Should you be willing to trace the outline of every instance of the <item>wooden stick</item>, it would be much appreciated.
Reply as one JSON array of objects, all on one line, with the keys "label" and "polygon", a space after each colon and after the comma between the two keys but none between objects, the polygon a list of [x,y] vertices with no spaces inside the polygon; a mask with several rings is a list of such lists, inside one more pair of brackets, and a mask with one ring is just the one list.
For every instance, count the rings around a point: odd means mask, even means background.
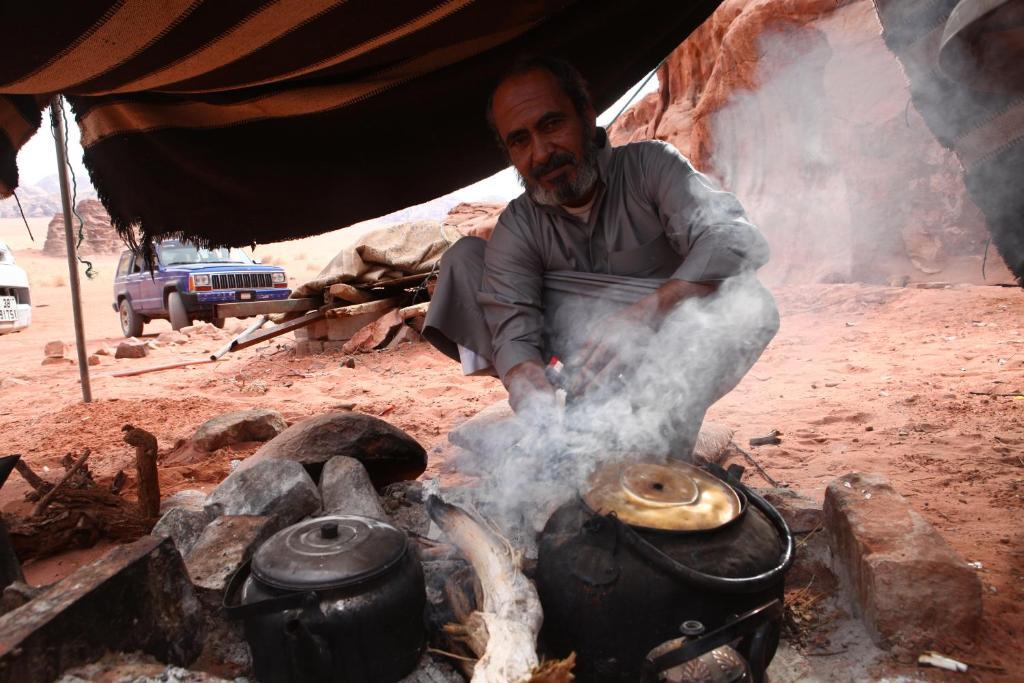
[{"label": "wooden stick", "polygon": [[111,373],[108,377],[126,377],[139,375],[148,373],[184,367],[192,365],[212,363],[217,361],[210,358],[205,358],[188,361],[183,361],[140,369],[127,370]]},{"label": "wooden stick", "polygon": [[335,308],[328,309],[326,315],[329,318],[349,317],[363,314],[374,313],[382,313],[397,306],[401,300],[397,297],[376,300],[365,303]]},{"label": "wooden stick", "polygon": [[15,463],[14,467],[25,480],[38,494],[43,495],[52,488],[52,484],[44,480],[35,473],[24,460],[20,459]]},{"label": "wooden stick", "polygon": [[40,499],[33,512],[33,516],[41,514],[53,499],[63,485],[78,471],[83,467],[91,452],[87,447],[80,458],[76,461],[72,467],[68,469],[62,478]]},{"label": "wooden stick", "polygon": [[765,445],[779,445],[783,441],[779,438],[782,434],[777,430],[773,429],[768,435],[759,437],[753,437],[748,440],[751,447],[755,447]]},{"label": "wooden stick", "polygon": [[159,515],[160,501],[160,492],[157,468],[157,440],[152,434],[145,430],[126,424],[121,429],[125,432],[124,443],[135,446],[136,452],[136,467],[138,486],[138,496],[139,510],[143,518],[155,518]]},{"label": "wooden stick", "polygon": [[339,283],[329,286],[326,292],[325,303],[333,305],[338,301],[345,302],[348,304],[358,304],[367,303],[374,298],[368,293],[348,284],[343,283]]},{"label": "wooden stick", "polygon": [[399,309],[399,314],[403,321],[409,320],[413,318],[425,315],[428,310],[430,301]]},{"label": "wooden stick", "polygon": [[375,282],[362,284],[362,288],[366,289],[389,288],[405,288],[422,283],[430,274],[429,271],[424,273],[405,276],[389,280],[383,280]]},{"label": "wooden stick", "polygon": [[772,478],[754,458],[751,454],[734,442],[731,444],[759,473],[764,479],[774,487],[778,488],[780,486],[778,482]]},{"label": "wooden stick", "polygon": [[472,680],[476,683],[527,681],[539,664],[536,648],[536,641],[543,617],[540,601],[532,582],[522,574],[517,557],[508,543],[463,510],[432,496],[426,502],[427,513],[472,565],[480,582],[483,598],[479,611],[473,612],[463,625],[466,641],[480,658],[474,668]]}]

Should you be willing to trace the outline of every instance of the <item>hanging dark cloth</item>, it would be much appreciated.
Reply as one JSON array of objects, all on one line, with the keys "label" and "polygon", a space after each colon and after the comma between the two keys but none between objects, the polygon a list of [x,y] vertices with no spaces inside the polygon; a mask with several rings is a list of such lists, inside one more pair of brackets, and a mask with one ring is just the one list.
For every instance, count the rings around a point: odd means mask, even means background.
[{"label": "hanging dark cloth", "polygon": [[15,154],[39,126],[39,113],[53,92],[66,94],[81,129],[86,166],[115,226],[127,237],[135,225],[146,238],[173,236],[232,246],[296,238],[338,228],[436,197],[493,173],[506,164],[485,125],[484,105],[495,79],[522,53],[551,54],[572,60],[590,81],[596,106],[602,110],[655,66],[715,9],[719,1],[533,0],[512,3],[501,0],[277,0],[77,0],[54,9],[45,1],[0,4],[0,197],[8,196],[18,183]]}]

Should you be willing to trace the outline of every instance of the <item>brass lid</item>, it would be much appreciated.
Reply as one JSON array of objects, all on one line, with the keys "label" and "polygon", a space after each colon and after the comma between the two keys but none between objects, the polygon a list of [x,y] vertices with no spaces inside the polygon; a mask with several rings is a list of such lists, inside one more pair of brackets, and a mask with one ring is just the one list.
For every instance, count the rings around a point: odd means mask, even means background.
[{"label": "brass lid", "polygon": [[724,525],[738,517],[741,511],[741,501],[733,489],[713,475],[695,466],[680,461],[670,460],[664,463],[642,462],[620,462],[605,464],[588,479],[589,490],[582,496],[588,508],[600,514],[615,512],[621,521],[632,526],[667,531],[687,531],[710,530]]}]

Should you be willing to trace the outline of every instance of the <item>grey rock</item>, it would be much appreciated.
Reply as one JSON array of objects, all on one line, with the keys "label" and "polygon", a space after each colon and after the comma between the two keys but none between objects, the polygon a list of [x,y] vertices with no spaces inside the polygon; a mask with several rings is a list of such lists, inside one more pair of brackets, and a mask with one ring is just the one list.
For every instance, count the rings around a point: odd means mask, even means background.
[{"label": "grey rock", "polygon": [[358,460],[344,456],[336,456],[327,462],[322,473],[319,486],[322,503],[325,512],[331,514],[355,514],[382,520],[386,519],[386,514],[364,467]]},{"label": "grey rock", "polygon": [[316,486],[300,463],[289,460],[266,460],[245,468],[241,466],[234,471],[208,496],[204,508],[210,516],[233,515],[262,515],[276,518],[278,528],[291,524],[320,510],[321,504]]},{"label": "grey rock", "polygon": [[447,662],[428,653],[423,656],[415,670],[398,683],[462,683],[465,679]]},{"label": "grey rock", "polygon": [[147,356],[148,350],[145,344],[139,342],[125,341],[119,343],[114,354],[116,359],[127,358],[141,358]]},{"label": "grey rock", "polygon": [[426,511],[424,503],[423,484],[419,481],[407,481],[392,484],[384,488],[381,495],[381,503],[391,523],[397,527],[411,533],[422,535],[426,535],[429,530],[431,521]]},{"label": "grey rock", "polygon": [[[251,655],[244,635],[243,624],[240,620],[225,618],[222,606],[230,579],[264,541],[280,526],[275,519],[263,516],[222,516],[210,523],[184,560],[203,610],[203,620],[206,636],[203,656],[219,663],[223,672],[232,671],[237,674],[251,671]],[[238,600],[236,596],[230,596],[233,601]]]},{"label": "grey rock", "polygon": [[364,465],[374,486],[379,488],[396,481],[415,479],[426,469],[426,453],[422,446],[406,433],[382,420],[360,413],[346,411],[328,413],[310,418],[294,424],[263,446],[240,466],[240,471],[268,460],[286,460],[299,462],[318,473],[327,461],[336,456],[345,456],[357,459]]},{"label": "grey rock", "polygon": [[155,536],[171,538],[179,553],[184,556],[190,552],[210,521],[208,514],[203,509],[193,510],[183,507],[174,507],[167,511],[152,529],[151,534]]},{"label": "grey rock", "polygon": [[165,514],[170,510],[174,508],[183,508],[194,511],[202,511],[205,503],[206,495],[204,492],[193,489],[186,489],[177,492],[169,496],[161,501],[160,510],[161,514]]},{"label": "grey rock", "polygon": [[[94,683],[99,680],[114,683],[233,683],[230,679],[223,678],[201,671],[196,671],[164,664],[151,657],[136,653],[108,653],[97,661],[67,670],[55,683]],[[240,683],[240,679],[235,679],[234,683]]]},{"label": "grey rock", "polygon": [[257,547],[276,530],[273,519],[265,516],[246,515],[242,516],[229,515],[219,517],[209,524],[185,558],[185,563],[192,582],[198,588],[215,592],[217,597],[221,596],[231,575],[245,562],[249,559]]},{"label": "grey rock", "polygon": [[811,532],[822,526],[822,506],[816,502],[789,489],[781,488],[770,488],[757,491],[761,496],[777,509],[793,533],[802,534]]},{"label": "grey rock", "polygon": [[192,438],[193,444],[200,450],[211,452],[230,444],[255,441],[269,441],[287,428],[287,424],[283,416],[275,410],[263,408],[255,408],[230,412],[209,419],[198,428]]}]

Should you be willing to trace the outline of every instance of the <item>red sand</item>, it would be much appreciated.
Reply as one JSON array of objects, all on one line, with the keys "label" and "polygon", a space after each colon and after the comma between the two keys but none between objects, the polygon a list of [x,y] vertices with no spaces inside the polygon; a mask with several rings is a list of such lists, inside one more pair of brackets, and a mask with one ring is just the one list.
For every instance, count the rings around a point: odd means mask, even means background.
[{"label": "red sand", "polygon": [[[1006,668],[1007,677],[979,671],[981,679],[1024,680],[1019,644],[1024,627],[1024,532],[1020,531],[1024,466],[1024,399],[998,395],[1024,391],[1024,300],[1019,289],[977,286],[932,290],[850,285],[784,287],[775,292],[782,312],[782,330],[741,385],[712,409],[709,418],[735,427],[739,444],[777,428],[783,433],[781,446],[751,449],[772,477],[819,500],[829,480],[850,470],[882,472],[968,561],[982,562],[985,620],[976,646],[948,642],[945,652],[970,662]],[[495,379],[462,377],[456,366],[424,344],[359,356],[355,369],[341,368],[339,356],[294,359],[274,342],[233,354],[227,361],[129,378],[110,378],[109,372],[202,356],[221,344],[216,341],[159,349],[143,360],[106,359],[93,370],[93,405],[81,404],[76,366],[41,366],[45,341],[74,341],[65,262],[27,249],[14,224],[0,221],[0,237],[13,242],[19,262],[31,275],[35,308],[33,326],[23,333],[0,337],[4,369],[0,375],[0,452],[21,454],[42,475],[55,478],[61,455],[91,447],[90,466],[101,481],[123,468],[133,478],[132,449],[122,443],[120,428],[127,421],[153,432],[165,452],[208,417],[240,407],[271,406],[293,420],[344,404],[384,418],[413,435],[428,449],[443,442],[450,427],[505,395]],[[101,279],[83,284],[89,347],[114,346],[121,336],[109,300],[114,257],[97,258]],[[257,445],[219,451],[204,462],[161,469],[163,493],[189,488],[210,489],[228,472],[230,459],[246,457]],[[329,253],[329,236],[272,246],[276,260],[302,279],[317,269],[304,255]],[[79,553],[29,565],[28,572],[35,581],[53,581],[92,554]],[[23,510],[24,483],[15,473],[0,493],[0,507]],[[170,329],[165,321],[147,327],[154,333]],[[749,469],[747,478],[758,486],[759,476]]]}]

